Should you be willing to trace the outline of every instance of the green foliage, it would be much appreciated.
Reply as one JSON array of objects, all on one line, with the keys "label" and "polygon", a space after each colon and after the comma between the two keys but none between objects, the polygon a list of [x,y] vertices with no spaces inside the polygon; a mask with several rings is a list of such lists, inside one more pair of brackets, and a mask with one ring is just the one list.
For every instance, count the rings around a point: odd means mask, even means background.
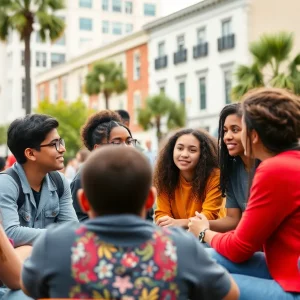
[{"label": "green foliage", "polygon": [[239,100],[245,93],[251,89],[264,86],[269,86],[289,89],[293,91],[297,94],[300,94],[300,73],[297,68],[300,64],[300,54],[290,61],[289,61],[291,52],[293,48],[293,34],[285,32],[281,32],[276,34],[268,34],[262,35],[260,39],[250,44],[249,50],[253,58],[254,63],[249,66],[242,65],[238,66],[236,73],[237,85],[232,90],[232,98],[235,100]]},{"label": "green foliage", "polygon": [[163,93],[147,98],[146,107],[138,111],[138,123],[144,130],[148,130],[149,128],[156,127],[156,132],[159,142],[162,136],[161,127],[161,121],[163,117],[167,117],[167,125],[168,129],[171,129],[183,127],[185,125],[186,115],[184,106],[177,104],[169,98]]},{"label": "green foliage", "polygon": [[120,94],[127,90],[127,82],[123,75],[123,71],[121,67],[117,65],[113,62],[99,62],[94,65],[92,70],[88,73],[86,77],[85,90],[89,95],[97,95],[102,92],[105,98],[106,109],[109,109],[109,99],[113,93]]},{"label": "green foliage", "polygon": [[85,122],[88,116],[92,113],[80,99],[75,102],[69,103],[62,100],[56,103],[51,103],[48,101],[44,101],[40,102],[36,112],[53,116],[58,120],[59,124],[58,130],[62,138],[64,138],[66,143],[66,148],[67,150],[65,155],[67,159],[74,157],[82,145],[80,137],[80,130],[82,126]]},{"label": "green foliage", "polygon": [[64,21],[59,17],[55,15],[55,12],[64,8],[64,0],[0,0],[0,40],[7,41],[10,31],[16,31],[19,33],[20,39],[24,41],[25,46],[24,55],[25,79],[25,99],[26,103],[25,105],[27,114],[31,113],[31,80],[30,73],[31,59],[30,55],[31,51],[30,40],[32,34],[34,30],[33,25],[37,23],[39,25],[39,29],[38,33],[42,41],[46,41],[47,37],[53,42],[61,37],[64,31],[65,25]]},{"label": "green foliage", "polygon": [[7,132],[8,126],[4,125],[2,126],[0,126],[0,145],[3,145],[7,143]]}]

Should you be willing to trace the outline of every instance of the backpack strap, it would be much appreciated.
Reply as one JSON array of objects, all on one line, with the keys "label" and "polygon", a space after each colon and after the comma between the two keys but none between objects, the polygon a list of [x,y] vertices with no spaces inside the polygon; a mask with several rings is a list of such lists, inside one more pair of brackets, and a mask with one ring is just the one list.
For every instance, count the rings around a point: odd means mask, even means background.
[{"label": "backpack strap", "polygon": [[18,175],[14,170],[13,168],[9,168],[2,172],[0,172],[0,176],[2,174],[6,174],[12,177],[17,185],[19,190],[19,196],[17,200],[18,211],[21,207],[22,207],[25,201],[25,195],[23,191],[22,186],[20,179]]},{"label": "backpack strap", "polygon": [[64,184],[62,178],[58,172],[57,171],[53,171],[48,173],[50,177],[54,182],[57,188],[57,193],[59,198],[61,198],[64,192]]}]

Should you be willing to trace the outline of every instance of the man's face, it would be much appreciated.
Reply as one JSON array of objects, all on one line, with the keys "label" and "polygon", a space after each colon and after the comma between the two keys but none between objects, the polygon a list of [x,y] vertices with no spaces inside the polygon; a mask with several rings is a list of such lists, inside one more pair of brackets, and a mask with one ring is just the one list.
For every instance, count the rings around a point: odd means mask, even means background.
[{"label": "man's face", "polygon": [[59,139],[61,139],[56,129],[52,129],[48,134],[43,142],[42,142],[40,146],[41,146],[39,151],[35,151],[36,162],[47,172],[58,170],[60,170],[64,168],[64,160],[63,156],[66,149],[62,144],[57,144],[59,145],[58,149],[56,149],[57,147],[56,142],[61,140]]}]

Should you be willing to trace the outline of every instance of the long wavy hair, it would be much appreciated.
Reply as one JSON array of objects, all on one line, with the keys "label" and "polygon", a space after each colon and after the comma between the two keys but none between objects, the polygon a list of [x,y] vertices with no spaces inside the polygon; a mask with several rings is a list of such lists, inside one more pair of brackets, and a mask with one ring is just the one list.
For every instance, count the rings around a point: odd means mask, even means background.
[{"label": "long wavy hair", "polygon": [[225,106],[220,113],[219,119],[218,138],[218,156],[220,168],[220,189],[222,193],[222,197],[226,197],[226,191],[232,168],[234,161],[234,157],[230,156],[226,145],[224,141],[224,126],[226,118],[230,115],[236,115],[242,119],[242,111],[240,103],[235,103],[231,104]]},{"label": "long wavy hair", "polygon": [[178,138],[184,135],[192,135],[197,138],[200,144],[200,155],[199,160],[195,168],[194,178],[192,182],[192,194],[194,199],[201,199],[202,202],[205,198],[205,189],[209,178],[216,168],[218,168],[217,147],[216,141],[206,133],[199,130],[191,129],[184,129],[177,132],[172,136],[169,139],[161,150],[159,155],[154,174],[154,184],[157,189],[158,195],[164,194],[168,196],[169,200],[173,199],[175,191],[178,186],[179,182],[180,171],[173,161],[173,154],[174,148]]}]

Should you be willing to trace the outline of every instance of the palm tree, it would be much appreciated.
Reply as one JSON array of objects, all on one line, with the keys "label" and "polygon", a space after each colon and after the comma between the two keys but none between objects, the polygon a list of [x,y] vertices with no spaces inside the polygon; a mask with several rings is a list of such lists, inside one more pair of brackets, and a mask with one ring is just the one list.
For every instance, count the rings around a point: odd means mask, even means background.
[{"label": "palm tree", "polygon": [[300,53],[295,56],[292,60],[289,60],[291,52],[293,48],[293,34],[284,32],[281,32],[277,34],[263,34],[259,40],[250,44],[249,50],[253,58],[253,64],[249,66],[243,65],[238,66],[236,73],[236,76],[238,84],[233,88],[232,93],[233,99],[238,100],[249,90],[258,87],[269,86],[289,89],[300,95],[300,73],[297,68],[300,64]]},{"label": "palm tree", "polygon": [[177,104],[169,98],[163,93],[149,97],[146,102],[146,107],[138,111],[138,123],[145,131],[152,127],[156,126],[156,134],[159,143],[162,137],[161,124],[163,117],[167,117],[167,125],[168,129],[173,129],[183,127],[185,124],[186,115],[184,106],[180,104]]},{"label": "palm tree", "polygon": [[98,95],[99,93],[103,93],[105,100],[105,105],[106,109],[109,109],[109,99],[113,93],[120,94],[127,90],[127,81],[123,76],[123,72],[122,67],[117,65],[113,62],[99,62],[94,65],[92,70],[87,74],[86,78],[86,82],[85,89],[88,95]]},{"label": "palm tree", "polygon": [[38,33],[44,43],[49,35],[50,41],[54,41],[62,35],[65,27],[64,21],[53,14],[56,11],[64,8],[64,0],[6,0],[0,0],[0,39],[6,41],[11,30],[15,30],[19,33],[21,41],[24,41],[25,47],[24,55],[25,75],[25,102],[26,114],[31,113],[31,81],[30,72],[31,60],[30,41],[31,35],[34,30],[33,25],[36,23],[40,25]]}]

